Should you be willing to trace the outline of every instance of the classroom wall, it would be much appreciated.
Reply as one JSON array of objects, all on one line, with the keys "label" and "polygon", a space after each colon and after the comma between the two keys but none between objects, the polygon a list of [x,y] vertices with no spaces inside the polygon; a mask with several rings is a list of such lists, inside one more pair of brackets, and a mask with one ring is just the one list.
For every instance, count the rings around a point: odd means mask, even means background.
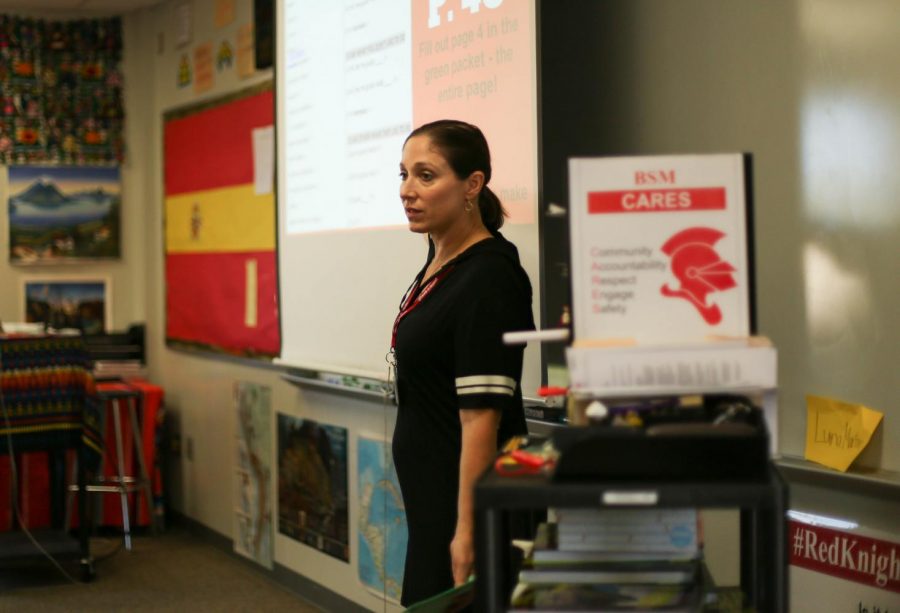
[{"label": "classroom wall", "polygon": [[[121,167],[122,216],[121,259],[88,263],[67,263],[51,265],[10,265],[9,258],[8,178],[5,166],[0,165],[0,202],[2,206],[0,217],[0,321],[24,321],[24,296],[22,292],[23,279],[32,276],[70,276],[74,275],[107,278],[111,281],[112,329],[122,330],[132,323],[144,321],[149,293],[142,272],[146,269],[149,253],[146,228],[148,210],[145,198],[146,164],[147,154],[143,145],[147,140],[147,128],[143,119],[150,111],[147,99],[130,95],[131,82],[140,79],[129,79],[129,75],[141,75],[151,66],[149,58],[138,52],[136,48],[124,41],[122,67],[126,82],[124,92],[126,157]],[[24,11],[2,11],[6,13],[48,19],[92,18],[94,14],[73,14],[61,12],[35,14]],[[110,17],[106,12],[97,17]]]},{"label": "classroom wall", "polygon": [[[821,0],[715,2],[695,0],[677,2],[573,0],[564,4],[543,3],[544,65],[543,81],[544,195],[547,201],[567,202],[564,162],[567,156],[731,152],[753,153],[757,329],[773,340],[779,352],[779,450],[786,455],[803,456],[806,426],[806,394],[825,395],[884,411],[886,419],[860,465],[900,470],[900,449],[888,443],[899,439],[896,366],[900,361],[900,303],[897,299],[900,231],[900,181],[893,164],[900,141],[900,86],[893,60],[898,55],[900,5],[889,0],[861,3]],[[565,235],[545,235],[546,252],[562,258]],[[547,279],[547,291],[565,297],[565,287]],[[568,31],[562,42],[548,42],[549,35]]]},{"label": "classroom wall", "polygon": [[[140,276],[145,284],[149,377],[164,387],[167,416],[181,448],[170,454],[167,486],[171,508],[231,539],[234,508],[235,428],[233,385],[238,381],[270,386],[273,415],[272,441],[275,446],[274,413],[283,413],[348,428],[348,489],[350,496],[349,536],[352,556],[349,564],[278,534],[274,517],[274,564],[297,573],[365,608],[383,610],[383,601],[365,590],[357,577],[356,542],[356,435],[387,438],[393,428],[394,410],[378,403],[347,396],[298,389],[280,378],[281,371],[261,363],[169,348],[165,342],[165,296],[162,134],[164,112],[231,93],[273,78],[271,70],[258,71],[250,78],[240,79],[235,69],[216,73],[213,90],[196,96],[192,85],[179,89],[176,78],[180,55],[192,52],[194,45],[209,41],[216,47],[224,36],[234,43],[238,26],[252,21],[252,1],[237,1],[235,22],[220,29],[214,26],[215,0],[192,0],[193,35],[189,45],[176,49],[173,39],[177,25],[175,9],[181,2],[172,1],[125,16],[126,45],[146,61],[128,80],[127,94],[147,105],[141,121],[144,131],[135,143],[144,153],[145,174],[140,197],[147,213],[142,226],[147,252]],[[271,500],[277,500],[277,458],[272,458]],[[388,603],[386,610],[400,609]]]},{"label": "classroom wall", "polygon": [[[900,415],[897,368],[900,363],[900,203],[900,181],[895,162],[900,144],[900,83],[895,62],[900,53],[900,4],[892,0],[850,3],[839,0],[682,0],[673,3],[650,0],[568,0],[564,3],[542,2],[542,117],[544,202],[568,203],[565,160],[570,156],[734,152],[750,152],[754,155],[755,251],[759,332],[772,338],[778,350],[779,403],[778,444],[782,454],[803,457],[806,427],[806,394],[819,394],[866,405],[885,413],[885,420],[859,464],[882,469],[879,481],[844,476],[826,469],[808,476],[804,470],[791,470],[790,506],[794,509],[847,519],[865,528],[897,535],[897,505],[900,500]],[[565,227],[549,225],[543,241],[548,313],[569,302],[566,281],[555,282],[552,272],[566,257]]]},{"label": "classroom wall", "polygon": [[870,406],[888,415],[861,465],[900,470],[900,449],[888,442],[900,438],[896,369],[900,359],[900,303],[897,299],[900,227],[900,183],[893,161],[900,142],[900,85],[893,61],[898,52],[900,6],[889,0],[861,3],[821,0],[714,3],[700,0],[664,4],[647,0],[598,3],[598,21],[613,21],[601,27],[618,31],[599,48],[609,78],[594,85],[607,88],[606,102],[594,109],[613,129],[603,145],[613,153],[655,153],[745,151],[754,154],[755,251],[759,332],[772,338],[779,352],[779,450],[786,455],[803,456],[806,426],[806,394],[824,395]]}]

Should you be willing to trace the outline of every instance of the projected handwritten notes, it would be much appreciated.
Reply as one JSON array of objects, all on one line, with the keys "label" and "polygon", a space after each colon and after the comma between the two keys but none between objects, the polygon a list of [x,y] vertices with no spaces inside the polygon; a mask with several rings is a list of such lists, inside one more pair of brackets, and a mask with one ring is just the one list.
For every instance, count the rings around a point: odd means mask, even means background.
[{"label": "projected handwritten notes", "polygon": [[518,0],[432,0],[428,2],[414,2],[412,8],[412,40],[413,124],[418,125],[438,118],[460,118],[478,125],[484,132],[492,148],[493,176],[491,185],[506,207],[513,223],[528,223],[534,221],[536,193],[535,82],[534,77],[535,53],[532,3]]}]

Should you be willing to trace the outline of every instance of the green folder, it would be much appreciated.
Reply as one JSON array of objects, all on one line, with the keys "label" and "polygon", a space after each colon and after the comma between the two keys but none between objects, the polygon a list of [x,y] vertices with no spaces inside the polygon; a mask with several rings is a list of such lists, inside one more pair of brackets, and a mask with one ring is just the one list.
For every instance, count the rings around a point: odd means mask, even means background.
[{"label": "green folder", "polygon": [[474,579],[470,579],[469,581],[461,585],[447,590],[429,598],[415,603],[406,610],[413,613],[457,613],[471,608],[474,600],[474,588],[475,584]]}]

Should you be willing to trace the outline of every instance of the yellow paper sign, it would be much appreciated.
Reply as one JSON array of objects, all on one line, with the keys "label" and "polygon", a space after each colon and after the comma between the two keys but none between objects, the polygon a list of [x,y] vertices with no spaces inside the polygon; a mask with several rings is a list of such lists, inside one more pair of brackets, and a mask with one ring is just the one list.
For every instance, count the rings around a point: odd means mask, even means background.
[{"label": "yellow paper sign", "polygon": [[253,75],[255,71],[255,54],[253,28],[252,24],[248,23],[239,26],[237,37],[237,70],[240,78],[245,78]]},{"label": "yellow paper sign", "polygon": [[805,459],[845,472],[869,442],[872,436],[883,417],[883,413],[861,405],[848,403],[833,399],[807,395],[807,428],[805,454]]},{"label": "yellow paper sign", "polygon": [[217,0],[215,7],[215,25],[217,28],[221,28],[233,22],[235,18],[235,0]]},{"label": "yellow paper sign", "polygon": [[212,89],[214,81],[213,60],[213,50],[212,43],[206,41],[206,43],[195,46],[193,55],[194,59],[194,93],[198,94]]}]

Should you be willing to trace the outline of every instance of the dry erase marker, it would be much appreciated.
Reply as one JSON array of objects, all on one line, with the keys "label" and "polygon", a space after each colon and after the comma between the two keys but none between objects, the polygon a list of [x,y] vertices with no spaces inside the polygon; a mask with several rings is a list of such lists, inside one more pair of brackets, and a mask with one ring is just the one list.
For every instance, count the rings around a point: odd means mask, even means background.
[{"label": "dry erase marker", "polygon": [[507,332],[503,334],[503,340],[506,345],[524,344],[530,341],[546,342],[561,341],[567,341],[570,334],[568,328],[554,328],[541,330],[525,331]]},{"label": "dry erase marker", "polygon": [[543,399],[546,406],[552,408],[556,408],[564,406],[566,398],[568,392],[568,388],[559,386],[541,386],[537,391],[539,397]]}]

